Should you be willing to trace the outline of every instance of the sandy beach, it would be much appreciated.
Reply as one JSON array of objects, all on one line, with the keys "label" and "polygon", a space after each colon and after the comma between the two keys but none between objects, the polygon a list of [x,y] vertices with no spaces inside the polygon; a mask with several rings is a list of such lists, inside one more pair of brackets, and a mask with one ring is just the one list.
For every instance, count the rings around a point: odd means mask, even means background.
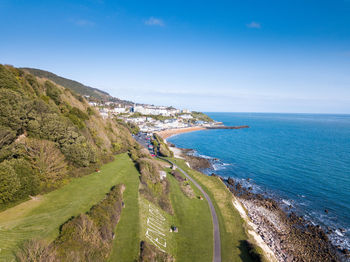
[{"label": "sandy beach", "polygon": [[164,139],[166,139],[174,135],[184,133],[196,131],[203,130],[207,129],[206,128],[201,126],[196,126],[192,127],[184,128],[173,129],[169,129],[162,131],[156,133]]}]

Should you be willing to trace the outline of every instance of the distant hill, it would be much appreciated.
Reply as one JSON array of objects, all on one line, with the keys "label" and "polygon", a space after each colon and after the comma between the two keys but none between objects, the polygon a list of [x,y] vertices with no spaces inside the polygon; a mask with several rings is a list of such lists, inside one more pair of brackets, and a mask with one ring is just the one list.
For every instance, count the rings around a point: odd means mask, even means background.
[{"label": "distant hill", "polygon": [[128,101],[121,100],[113,97],[106,92],[99,89],[87,86],[79,82],[62,77],[50,72],[44,70],[32,68],[20,68],[36,76],[41,78],[45,78],[54,82],[57,84],[69,89],[77,93],[78,94],[85,96],[89,96],[95,98],[99,100],[108,101],[112,101],[128,105],[132,105],[132,102]]}]

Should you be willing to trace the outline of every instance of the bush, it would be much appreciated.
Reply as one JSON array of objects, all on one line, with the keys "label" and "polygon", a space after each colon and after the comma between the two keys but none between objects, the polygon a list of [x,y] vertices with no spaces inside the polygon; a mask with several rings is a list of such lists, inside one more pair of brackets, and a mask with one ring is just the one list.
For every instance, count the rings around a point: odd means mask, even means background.
[{"label": "bush", "polygon": [[17,252],[16,257],[16,261],[21,262],[51,262],[58,261],[54,258],[56,257],[55,250],[50,245],[43,241],[34,239],[32,240],[26,241],[21,248],[19,252]]},{"label": "bush", "polygon": [[12,159],[10,162],[20,182],[20,187],[18,191],[16,193],[16,199],[22,199],[26,198],[30,195],[36,195],[41,192],[40,191],[40,180],[38,174],[32,168],[29,162],[23,159]]},{"label": "bush", "polygon": [[86,167],[90,165],[90,163],[96,163],[97,161],[97,156],[95,151],[91,145],[86,142],[76,142],[76,143],[64,145],[62,149],[63,152],[72,164],[79,167]]},{"label": "bush", "polygon": [[27,106],[27,102],[23,99],[21,95],[16,92],[12,90],[6,89],[0,89],[0,123],[2,126],[6,126],[10,128],[16,132],[21,129],[22,129],[27,120],[26,112]]},{"label": "bush", "polygon": [[113,187],[103,200],[91,208],[88,213],[79,215],[79,216],[71,219],[62,225],[59,237],[55,240],[54,245],[57,249],[59,261],[105,261],[111,250],[113,241],[114,231],[120,217],[122,206],[122,194],[125,188],[124,184]]},{"label": "bush", "polygon": [[15,140],[16,136],[16,132],[11,129],[11,128],[0,125],[0,148],[4,148],[3,147],[10,144]]},{"label": "bush", "polygon": [[24,79],[28,82],[32,89],[38,97],[40,94],[40,88],[39,84],[34,76],[29,74],[25,74]]},{"label": "bush", "polygon": [[155,134],[154,135],[154,140],[152,142],[154,146],[155,150],[155,152],[159,152],[160,155],[164,157],[172,157],[173,155],[173,153],[165,143],[164,141],[159,135]]},{"label": "bush", "polygon": [[44,86],[46,90],[46,95],[52,99],[55,103],[57,105],[59,105],[62,101],[60,96],[62,93],[60,89],[55,86],[52,82],[48,81],[46,81],[44,85]]},{"label": "bush", "polygon": [[16,193],[20,188],[20,181],[17,176],[12,166],[9,161],[3,161],[0,165],[0,204],[4,204],[15,200]]},{"label": "bush", "polygon": [[100,235],[96,226],[93,222],[90,217],[84,214],[81,214],[62,225],[59,237],[55,240],[54,245],[57,249],[57,253],[58,259],[55,261],[82,261],[103,261],[105,250],[103,241],[101,241]]},{"label": "bush", "polygon": [[14,90],[18,90],[19,88],[19,84],[14,74],[13,74],[8,70],[7,70],[5,66],[1,65],[0,66],[0,88],[5,88]]},{"label": "bush", "polygon": [[86,124],[85,126],[84,120],[88,120],[89,119],[89,115],[85,113],[79,109],[75,107],[73,107],[66,115],[73,123],[75,125],[80,129],[85,128]]},{"label": "bush", "polygon": [[160,176],[159,171],[161,168],[159,164],[152,159],[146,158],[140,158],[136,160],[137,166],[141,175],[140,179],[142,184],[140,191],[144,196],[145,198],[154,203],[159,205],[162,209],[170,214],[173,214],[171,203],[169,199],[169,185],[167,179],[160,180]]},{"label": "bush", "polygon": [[160,168],[159,164],[152,160],[152,159],[145,158],[141,158],[137,160],[137,166],[141,174],[141,182],[146,183],[148,182],[146,181],[151,181],[153,184],[159,182],[160,182],[160,178],[159,173]]},{"label": "bush", "polygon": [[95,115],[95,111],[92,109],[93,108],[89,106],[87,109],[87,112],[89,116]]},{"label": "bush", "polygon": [[174,262],[175,260],[172,256],[159,250],[158,249],[158,248],[153,245],[148,243],[149,242],[141,241],[140,248],[140,256],[138,261],[141,262]]},{"label": "bush", "polygon": [[75,107],[74,107],[70,110],[70,114],[74,115],[83,120],[88,120],[89,118],[88,114],[87,114],[79,109]]}]

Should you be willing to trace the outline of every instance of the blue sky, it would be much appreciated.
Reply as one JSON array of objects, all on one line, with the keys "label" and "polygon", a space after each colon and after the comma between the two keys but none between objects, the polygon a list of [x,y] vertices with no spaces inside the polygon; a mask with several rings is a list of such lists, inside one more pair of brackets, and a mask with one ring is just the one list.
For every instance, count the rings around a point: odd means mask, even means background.
[{"label": "blue sky", "polygon": [[17,66],[41,68],[104,90],[114,96],[138,102],[173,106],[195,110],[207,111],[350,113],[350,0],[323,0],[227,1],[183,0],[171,1],[131,0],[113,1],[101,0],[79,1],[56,1],[0,0],[0,63]]}]

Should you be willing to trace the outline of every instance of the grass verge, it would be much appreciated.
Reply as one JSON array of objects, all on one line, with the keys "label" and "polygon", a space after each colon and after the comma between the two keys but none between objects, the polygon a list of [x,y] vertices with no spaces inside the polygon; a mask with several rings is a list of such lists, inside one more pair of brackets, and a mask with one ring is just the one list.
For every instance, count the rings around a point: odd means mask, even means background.
[{"label": "grass verge", "polygon": [[[168,178],[171,188],[171,199],[175,214],[173,222],[178,228],[179,232],[174,234],[177,245],[175,255],[176,261],[212,261],[213,253],[213,229],[212,220],[208,204],[205,200],[200,200],[196,197],[191,199],[185,196],[181,189],[177,180],[172,175],[168,174]],[[192,188],[197,196],[201,195],[198,189],[190,182]]]},{"label": "grass verge", "polygon": [[188,167],[183,160],[171,158],[171,160],[184,170],[193,178],[197,181],[208,194],[212,200],[218,217],[220,229],[221,247],[222,261],[253,261],[250,255],[248,246],[245,244],[248,239],[244,226],[244,222],[237,210],[233,207],[232,202],[233,197],[221,180],[216,177],[212,177],[204,175]]},{"label": "grass verge", "polygon": [[127,154],[122,154],[115,157],[114,161],[103,166],[100,173],[95,173],[79,178],[73,179],[68,185],[40,197],[36,200],[31,200],[27,201],[0,213],[0,261],[11,261],[13,258],[13,253],[23,241],[34,238],[45,239],[52,242],[58,235],[60,225],[66,221],[71,217],[87,211],[95,204],[103,198],[113,185],[122,182],[121,178],[134,172],[137,172],[133,163],[130,159]]},{"label": "grass verge", "polygon": [[126,188],[123,195],[123,199],[125,206],[122,211],[120,220],[116,228],[115,233],[115,238],[113,244],[113,248],[110,256],[108,261],[112,262],[128,262],[137,261],[139,254],[140,233],[140,229],[139,222],[140,224],[139,209],[139,196],[138,192],[139,188],[139,174],[136,168],[130,170],[130,172],[121,174],[119,178],[121,182],[125,184]]}]

